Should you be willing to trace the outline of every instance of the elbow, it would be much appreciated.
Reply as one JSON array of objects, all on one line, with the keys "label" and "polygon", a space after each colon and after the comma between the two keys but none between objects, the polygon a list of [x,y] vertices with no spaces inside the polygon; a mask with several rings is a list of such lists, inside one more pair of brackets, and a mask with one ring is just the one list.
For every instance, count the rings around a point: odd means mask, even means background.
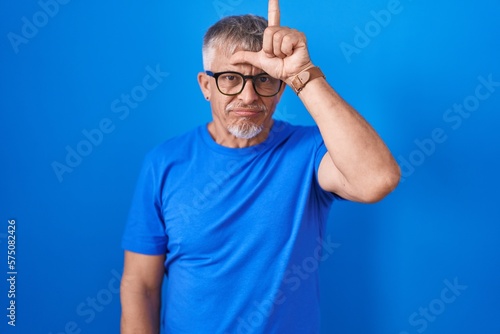
[{"label": "elbow", "polygon": [[359,201],[364,203],[371,204],[379,202],[383,199],[389,194],[396,189],[400,181],[401,176],[401,172],[398,165],[394,160],[394,164],[389,168],[384,169],[384,171],[372,176],[368,183],[369,184],[362,193],[362,196],[360,196]]}]

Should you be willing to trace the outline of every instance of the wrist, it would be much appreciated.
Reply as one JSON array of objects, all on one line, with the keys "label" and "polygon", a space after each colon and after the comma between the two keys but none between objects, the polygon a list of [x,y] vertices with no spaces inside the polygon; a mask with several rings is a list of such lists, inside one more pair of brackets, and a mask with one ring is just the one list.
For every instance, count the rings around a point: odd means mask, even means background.
[{"label": "wrist", "polygon": [[311,64],[311,65],[307,67],[297,74],[285,81],[294,91],[298,95],[304,88],[309,82],[318,78],[325,78],[325,76],[319,67],[315,66]]}]

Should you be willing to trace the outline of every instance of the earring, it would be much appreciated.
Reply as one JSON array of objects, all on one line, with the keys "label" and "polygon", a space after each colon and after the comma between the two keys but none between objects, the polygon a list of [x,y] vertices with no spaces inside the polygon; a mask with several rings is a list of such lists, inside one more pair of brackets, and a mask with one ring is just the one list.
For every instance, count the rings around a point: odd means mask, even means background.
[{"label": "earring", "polygon": [[207,95],[206,98],[207,102],[209,99],[209,97]]}]

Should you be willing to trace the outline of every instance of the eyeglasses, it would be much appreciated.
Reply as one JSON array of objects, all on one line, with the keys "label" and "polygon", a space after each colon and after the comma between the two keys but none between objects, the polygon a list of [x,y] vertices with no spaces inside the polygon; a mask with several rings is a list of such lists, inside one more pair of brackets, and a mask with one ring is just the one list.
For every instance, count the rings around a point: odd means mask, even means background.
[{"label": "eyeglasses", "polygon": [[241,74],[241,73],[230,71],[214,73],[210,71],[206,71],[206,74],[214,78],[218,89],[223,94],[229,96],[234,96],[240,94],[243,90],[248,79],[252,79],[252,84],[255,91],[259,96],[266,97],[271,97],[277,95],[282,85],[282,80],[276,79],[265,73],[258,74],[254,76]]}]

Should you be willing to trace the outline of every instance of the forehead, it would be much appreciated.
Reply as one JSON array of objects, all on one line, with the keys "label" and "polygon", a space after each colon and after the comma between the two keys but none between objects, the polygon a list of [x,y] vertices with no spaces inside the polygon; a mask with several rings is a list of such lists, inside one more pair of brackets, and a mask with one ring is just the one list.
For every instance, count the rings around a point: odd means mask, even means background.
[{"label": "forehead", "polygon": [[[213,51],[213,56],[212,60],[211,69],[214,72],[230,71],[234,71],[239,72],[243,74],[254,74],[263,73],[262,69],[256,67],[246,63],[232,64],[230,62],[230,58],[232,55],[226,50],[222,50],[219,48],[215,48]],[[236,48],[235,52],[240,51],[242,48]]]}]

